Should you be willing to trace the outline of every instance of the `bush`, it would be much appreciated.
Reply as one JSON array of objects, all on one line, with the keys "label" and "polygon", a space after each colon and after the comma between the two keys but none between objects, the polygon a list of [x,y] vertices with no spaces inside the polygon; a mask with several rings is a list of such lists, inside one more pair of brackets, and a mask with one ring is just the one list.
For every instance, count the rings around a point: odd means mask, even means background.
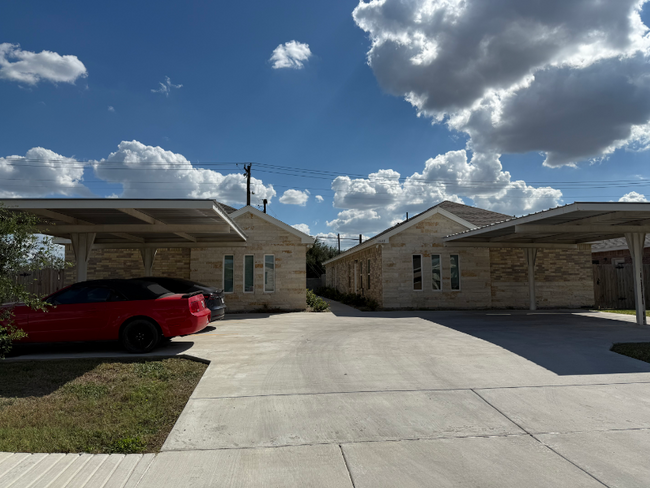
[{"label": "bush", "polygon": [[363,310],[377,310],[379,306],[378,302],[374,299],[357,294],[349,293],[342,293],[334,288],[328,287],[321,287],[316,290],[316,294]]},{"label": "bush", "polygon": [[312,311],[317,312],[322,312],[328,310],[329,306],[323,299],[318,296],[313,292],[307,288],[306,293],[307,306],[308,305]]}]

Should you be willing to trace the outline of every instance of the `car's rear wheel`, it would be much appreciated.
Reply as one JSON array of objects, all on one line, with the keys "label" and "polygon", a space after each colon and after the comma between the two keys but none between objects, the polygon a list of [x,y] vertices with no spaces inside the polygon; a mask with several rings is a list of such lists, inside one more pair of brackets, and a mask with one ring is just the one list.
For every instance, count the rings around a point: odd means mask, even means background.
[{"label": "car's rear wheel", "polygon": [[120,336],[120,341],[123,347],[130,353],[147,353],[153,350],[158,344],[160,340],[160,334],[155,324],[148,320],[144,319],[137,319],[128,323],[122,328]]}]

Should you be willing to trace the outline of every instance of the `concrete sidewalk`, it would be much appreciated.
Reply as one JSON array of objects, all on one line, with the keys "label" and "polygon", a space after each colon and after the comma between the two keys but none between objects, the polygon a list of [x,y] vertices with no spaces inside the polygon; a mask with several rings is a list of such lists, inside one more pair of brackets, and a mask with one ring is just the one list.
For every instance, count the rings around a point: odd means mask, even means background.
[{"label": "concrete sidewalk", "polygon": [[[331,313],[232,316],[207,333],[175,340],[171,347],[211,361],[207,370],[158,456],[139,457],[93,457],[96,469],[90,476],[108,473],[105,486],[171,487],[268,486],[387,487],[451,486],[514,487],[581,486],[650,487],[650,467],[645,458],[650,446],[650,365],[608,351],[613,342],[650,342],[650,328],[641,328],[614,314],[555,312],[407,312],[363,313],[336,304]],[[62,462],[61,455],[1,455],[0,460],[0,486],[103,486],[81,480],[91,472],[90,466],[70,484],[33,482],[30,475]],[[19,472],[25,472],[13,485],[9,480]],[[126,478],[127,466],[136,466]]]}]

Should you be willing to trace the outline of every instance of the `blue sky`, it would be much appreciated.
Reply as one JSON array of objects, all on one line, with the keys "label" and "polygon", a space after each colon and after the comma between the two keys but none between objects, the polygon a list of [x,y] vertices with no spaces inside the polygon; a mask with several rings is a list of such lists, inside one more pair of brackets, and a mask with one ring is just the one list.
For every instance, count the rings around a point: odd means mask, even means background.
[{"label": "blue sky", "polygon": [[[438,25],[420,14],[441,8],[442,1],[387,2],[365,5],[355,1],[143,2],[3,2],[0,6],[0,45],[5,45],[0,70],[0,196],[212,197],[238,207],[246,200],[238,162],[252,162],[257,195],[270,197],[269,213],[314,234],[372,235],[402,218],[405,212],[416,213],[446,198],[511,214],[521,214],[575,201],[617,201],[623,197],[641,200],[650,195],[646,127],[649,119],[645,30],[632,21],[622,28],[620,19],[638,19],[639,0],[621,0],[600,8],[583,1],[571,12],[555,1],[544,2],[544,11],[534,11],[509,0],[490,1],[492,10],[477,22],[479,8],[444,12],[449,22]],[[291,41],[309,46],[301,68],[274,68],[273,51]],[[471,62],[462,28],[483,34],[482,50],[493,39],[483,58]],[[547,46],[543,30],[558,27],[568,31],[560,46]],[[483,114],[493,116],[497,102],[507,124],[487,126]],[[614,74],[627,70],[634,81],[634,97]],[[577,91],[559,96],[561,89],[577,79]],[[54,53],[48,59],[30,56],[44,51]],[[169,78],[169,92],[155,91]],[[492,19],[504,23],[490,32]],[[426,160],[438,158],[425,172]],[[646,10],[639,17],[650,24]],[[525,45],[519,53],[511,47]]]}]

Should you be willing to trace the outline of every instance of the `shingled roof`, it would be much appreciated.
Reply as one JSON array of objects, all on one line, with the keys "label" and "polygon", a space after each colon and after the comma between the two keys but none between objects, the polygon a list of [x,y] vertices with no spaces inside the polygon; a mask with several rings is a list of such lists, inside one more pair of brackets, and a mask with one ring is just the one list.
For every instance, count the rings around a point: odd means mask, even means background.
[{"label": "shingled roof", "polygon": [[513,218],[512,216],[499,213],[450,201],[444,201],[439,204],[430,208],[442,208],[467,221],[479,227],[507,220]]}]

